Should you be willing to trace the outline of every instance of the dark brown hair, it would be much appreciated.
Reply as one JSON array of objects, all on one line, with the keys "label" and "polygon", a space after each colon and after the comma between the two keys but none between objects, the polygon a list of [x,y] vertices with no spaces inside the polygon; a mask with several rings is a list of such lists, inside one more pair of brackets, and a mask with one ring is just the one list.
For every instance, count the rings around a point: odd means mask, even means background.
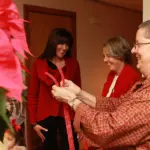
[{"label": "dark brown hair", "polygon": [[63,28],[55,28],[55,30],[54,28],[48,38],[47,44],[44,51],[39,57],[40,58],[44,59],[44,58],[48,59],[52,59],[55,55],[56,57],[56,48],[58,44],[64,44],[68,45],[69,49],[67,51],[65,55],[65,57],[71,57],[71,51],[73,43],[73,38],[70,32]]}]

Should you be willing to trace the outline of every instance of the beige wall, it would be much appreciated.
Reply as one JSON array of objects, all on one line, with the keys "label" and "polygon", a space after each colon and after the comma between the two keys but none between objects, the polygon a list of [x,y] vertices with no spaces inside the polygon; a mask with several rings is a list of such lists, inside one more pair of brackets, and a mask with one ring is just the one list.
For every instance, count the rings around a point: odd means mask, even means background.
[{"label": "beige wall", "polygon": [[16,3],[20,11],[21,15],[23,15],[23,4],[29,4],[41,6],[45,6],[51,8],[73,11],[77,12],[77,54],[81,69],[82,81],[83,88],[92,93],[98,95],[101,91],[104,81],[105,81],[108,70],[107,66],[103,62],[102,49],[102,45],[104,41],[108,38],[112,36],[118,35],[122,35],[126,37],[130,42],[134,42],[133,41],[138,24],[142,21],[142,14],[138,12],[134,12],[129,10],[111,6],[102,4],[94,3],[87,0],[15,0]]},{"label": "beige wall", "polygon": [[149,10],[150,4],[150,0],[143,0],[143,21],[149,20],[150,18],[150,8]]}]

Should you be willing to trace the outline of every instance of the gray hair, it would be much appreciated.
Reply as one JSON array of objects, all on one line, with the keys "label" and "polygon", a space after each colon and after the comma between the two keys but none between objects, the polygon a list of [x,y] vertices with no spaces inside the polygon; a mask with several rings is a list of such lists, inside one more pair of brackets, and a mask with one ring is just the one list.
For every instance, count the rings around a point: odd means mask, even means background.
[{"label": "gray hair", "polygon": [[139,29],[144,29],[145,31],[144,37],[150,39],[150,20],[148,20],[144,22],[139,25]]},{"label": "gray hair", "polygon": [[129,44],[126,39],[120,36],[115,36],[117,37],[113,37],[109,39],[104,43],[103,47],[107,47],[109,50],[109,56],[119,59],[120,59],[126,63],[128,64],[132,64],[131,48]]}]

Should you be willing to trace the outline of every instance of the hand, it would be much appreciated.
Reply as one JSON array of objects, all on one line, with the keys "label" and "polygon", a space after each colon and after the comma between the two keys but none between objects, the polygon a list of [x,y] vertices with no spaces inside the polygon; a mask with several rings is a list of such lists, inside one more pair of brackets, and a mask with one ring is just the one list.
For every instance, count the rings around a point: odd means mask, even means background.
[{"label": "hand", "polygon": [[3,143],[0,141],[0,150],[8,150],[8,140],[4,140]]},{"label": "hand", "polygon": [[63,87],[59,87],[55,85],[53,85],[52,88],[52,95],[57,99],[60,101],[64,102],[65,103],[69,103],[67,102],[75,98],[77,96],[72,92]]},{"label": "hand", "polygon": [[37,124],[37,126],[36,124],[33,128],[36,132],[39,137],[41,138],[42,142],[44,142],[45,138],[41,131],[42,130],[46,132],[49,131],[47,129]]},{"label": "hand", "polygon": [[[63,86],[68,90],[72,92],[77,95],[80,93],[81,89],[81,88],[71,81],[66,79],[65,78],[64,85]],[[60,84],[62,87],[62,80]]]}]

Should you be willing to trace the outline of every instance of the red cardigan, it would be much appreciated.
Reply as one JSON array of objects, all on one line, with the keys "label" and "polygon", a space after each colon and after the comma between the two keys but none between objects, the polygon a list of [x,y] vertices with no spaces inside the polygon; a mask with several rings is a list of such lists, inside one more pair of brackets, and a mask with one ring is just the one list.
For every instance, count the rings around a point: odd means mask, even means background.
[{"label": "red cardigan", "polygon": [[[62,105],[62,103],[56,100],[52,97],[51,90],[52,85],[54,85],[53,81],[48,77],[45,74],[45,72],[48,72],[54,75],[58,82],[59,81],[60,83],[61,78],[59,73],[57,69],[54,70],[49,68],[47,63],[45,59],[38,59],[34,62],[32,70],[32,75],[30,83],[29,91],[28,96],[28,106],[30,122],[32,124],[42,120],[50,116],[63,116]],[[63,73],[64,71],[65,78],[71,80],[79,86],[81,86],[80,70],[79,66],[78,61],[72,58],[65,58],[65,64],[66,64],[63,68]],[[74,115],[73,109],[69,108],[70,110],[71,119],[73,119]]]},{"label": "red cardigan", "polygon": [[[126,64],[120,74],[118,78],[113,91],[110,96],[111,97],[117,97],[117,98],[124,94],[125,93],[132,87],[135,82],[141,79],[141,75],[130,65]],[[113,80],[116,74],[115,72],[111,71],[108,75],[107,80],[104,85],[102,93],[102,96],[106,97],[107,94],[109,90],[109,86],[110,87]]]}]

